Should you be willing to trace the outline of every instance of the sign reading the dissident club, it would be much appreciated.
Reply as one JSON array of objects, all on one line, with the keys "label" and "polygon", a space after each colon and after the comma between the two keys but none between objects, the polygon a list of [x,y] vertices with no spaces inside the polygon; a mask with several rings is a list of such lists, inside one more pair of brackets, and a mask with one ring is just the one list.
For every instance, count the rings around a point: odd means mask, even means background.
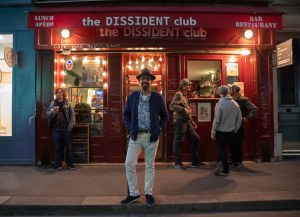
[{"label": "sign reading the dissident club", "polygon": [[67,59],[65,65],[67,70],[72,70],[73,66],[73,60],[71,59]]},{"label": "sign reading the dissident club", "polygon": [[85,28],[90,27],[99,28],[97,27],[106,28],[144,27],[153,28],[167,27],[184,28],[190,27],[195,28],[247,28],[270,29],[282,29],[282,23],[281,16],[277,16],[265,15],[255,16],[247,14],[225,14],[207,13],[203,14],[199,13],[191,13],[187,14],[177,13],[150,13],[152,14],[144,13],[99,13],[65,13],[61,14],[41,13],[30,13],[28,19],[28,28]]}]

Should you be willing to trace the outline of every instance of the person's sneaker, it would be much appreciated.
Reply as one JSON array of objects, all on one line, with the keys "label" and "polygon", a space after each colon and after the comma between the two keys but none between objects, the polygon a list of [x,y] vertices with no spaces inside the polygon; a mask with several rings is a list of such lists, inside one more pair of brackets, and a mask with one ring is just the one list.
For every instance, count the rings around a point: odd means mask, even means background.
[{"label": "person's sneaker", "polygon": [[146,203],[148,207],[149,205],[149,207],[154,205],[155,203],[154,199],[152,195],[147,194],[145,195],[146,197]]},{"label": "person's sneaker", "polygon": [[125,199],[120,202],[122,206],[123,205],[127,205],[132,203],[136,201],[140,198],[140,195],[136,196],[132,196],[128,195],[126,199]]},{"label": "person's sneaker", "polygon": [[222,162],[218,162],[216,169],[214,170],[214,174],[217,176],[219,176],[223,169],[223,163]]},{"label": "person's sneaker", "polygon": [[237,168],[239,167],[239,164],[237,162],[233,162],[231,165],[232,167]]},{"label": "person's sneaker", "polygon": [[206,165],[205,163],[199,162],[201,163],[193,164],[191,166],[192,168],[203,167],[207,166]]},{"label": "person's sneaker", "polygon": [[180,164],[176,164],[173,166],[177,169],[186,170],[186,167],[184,165]]},{"label": "person's sneaker", "polygon": [[69,165],[68,168],[70,170],[75,170],[76,168],[75,169],[74,165]]},{"label": "person's sneaker", "polygon": [[219,176],[229,176],[229,173],[227,172],[221,171],[223,172],[220,172]]},{"label": "person's sneaker", "polygon": [[243,163],[241,162],[234,162],[231,166],[235,168],[238,168],[243,167]]},{"label": "person's sneaker", "polygon": [[60,165],[56,165],[55,164],[54,169],[58,171],[62,169],[62,166]]}]

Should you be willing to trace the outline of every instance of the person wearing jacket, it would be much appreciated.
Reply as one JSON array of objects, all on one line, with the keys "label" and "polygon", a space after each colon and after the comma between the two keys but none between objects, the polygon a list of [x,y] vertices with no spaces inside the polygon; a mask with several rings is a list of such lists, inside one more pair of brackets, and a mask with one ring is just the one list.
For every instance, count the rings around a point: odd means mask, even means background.
[{"label": "person wearing jacket", "polygon": [[230,164],[235,168],[244,166],[243,165],[243,154],[242,143],[244,139],[244,125],[251,120],[257,117],[258,108],[246,97],[245,97],[240,94],[240,90],[241,90],[239,86],[234,84],[235,85],[228,85],[229,87],[229,93],[238,104],[239,104],[242,115],[242,121],[241,126],[237,132],[234,136],[234,138],[230,144],[229,143],[229,147],[231,154],[231,160]]},{"label": "person wearing jacket", "polygon": [[75,168],[73,164],[72,140],[72,130],[75,122],[75,118],[74,111],[72,105],[66,98],[67,95],[65,89],[59,88],[55,91],[56,99],[51,102],[47,110],[46,114],[48,118],[54,120],[53,133],[53,140],[55,144],[55,154],[54,158],[55,162],[55,170],[62,170],[63,151],[63,147],[66,146],[66,161],[68,168],[74,170]]},{"label": "person wearing jacket", "polygon": [[215,107],[214,118],[211,133],[211,138],[217,141],[219,148],[219,156],[218,160],[217,167],[214,171],[214,174],[218,176],[220,175],[229,176],[229,165],[227,159],[227,149],[226,147],[231,141],[233,139],[234,133],[236,133],[240,127],[242,121],[242,117],[241,112],[239,106],[228,93],[228,86],[223,85],[218,88],[218,92],[221,97],[217,103]]},{"label": "person wearing jacket", "polygon": [[175,165],[173,166],[177,169],[186,170],[186,167],[182,164],[181,157],[181,148],[184,142],[186,134],[191,144],[192,159],[191,160],[191,167],[202,167],[206,165],[200,161],[199,162],[198,155],[198,148],[200,143],[200,139],[198,135],[195,130],[197,126],[195,122],[194,123],[191,114],[192,110],[189,104],[188,94],[190,89],[191,82],[186,78],[180,81],[180,87],[175,93],[171,102],[169,108],[173,113],[174,136],[173,149],[174,156],[175,160]]},{"label": "person wearing jacket", "polygon": [[140,195],[137,180],[136,167],[139,156],[142,150],[144,150],[145,158],[145,175],[144,192],[146,199],[147,206],[153,206],[155,203],[153,196],[153,190],[155,170],[155,161],[157,150],[159,143],[159,137],[162,130],[168,120],[168,114],[165,102],[161,95],[151,90],[151,82],[157,78],[146,68],[141,70],[140,74],[136,77],[140,83],[141,90],[134,92],[128,96],[123,113],[123,120],[130,134],[130,136],[125,163],[129,194],[125,199],[121,201],[121,205],[127,205],[139,199]]}]

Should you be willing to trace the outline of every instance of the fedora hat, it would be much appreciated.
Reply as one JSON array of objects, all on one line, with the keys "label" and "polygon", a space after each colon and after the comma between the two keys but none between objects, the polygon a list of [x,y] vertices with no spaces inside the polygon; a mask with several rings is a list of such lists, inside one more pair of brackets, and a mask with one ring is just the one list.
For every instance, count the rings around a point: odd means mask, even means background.
[{"label": "fedora hat", "polygon": [[180,83],[180,87],[191,85],[192,83],[189,79],[185,78],[181,80]]},{"label": "fedora hat", "polygon": [[155,80],[156,78],[151,72],[148,68],[145,68],[141,70],[140,74],[135,77],[139,80],[141,76],[148,76],[152,79],[150,80]]}]

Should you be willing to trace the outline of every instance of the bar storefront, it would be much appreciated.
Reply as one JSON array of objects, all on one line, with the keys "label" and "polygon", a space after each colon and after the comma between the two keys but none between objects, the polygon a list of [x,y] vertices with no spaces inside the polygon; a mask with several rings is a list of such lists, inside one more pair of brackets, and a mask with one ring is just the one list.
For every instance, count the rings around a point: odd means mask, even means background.
[{"label": "bar storefront", "polygon": [[[69,99],[74,107],[76,116],[76,124],[73,141],[78,163],[107,162],[111,163],[124,162],[126,152],[127,134],[122,121],[122,112],[127,96],[132,92],[139,89],[139,85],[135,77],[143,67],[149,68],[157,77],[152,88],[164,96],[168,106],[182,78],[188,78],[193,82],[190,102],[193,109],[193,117],[198,126],[197,131],[201,140],[199,154],[202,161],[215,161],[217,157],[217,145],[209,138],[214,112],[214,107],[219,98],[215,90],[222,84],[239,84],[242,88],[242,93],[259,107],[259,117],[247,125],[244,146],[244,159],[262,162],[272,161],[274,154],[274,138],[272,80],[272,52],[275,46],[275,30],[282,28],[281,14],[267,7],[166,7],[142,6],[140,7],[114,7],[58,8],[39,8],[29,13],[28,19],[29,27],[35,29],[35,48],[37,52],[36,88],[37,104],[37,118],[36,149],[37,161],[44,163],[52,159],[51,133],[47,126],[45,112],[54,95],[54,90],[59,87],[66,88]],[[160,145],[156,161],[173,162],[173,128],[171,118],[160,139]],[[190,148],[187,143],[182,150],[184,161],[190,161]]]}]

